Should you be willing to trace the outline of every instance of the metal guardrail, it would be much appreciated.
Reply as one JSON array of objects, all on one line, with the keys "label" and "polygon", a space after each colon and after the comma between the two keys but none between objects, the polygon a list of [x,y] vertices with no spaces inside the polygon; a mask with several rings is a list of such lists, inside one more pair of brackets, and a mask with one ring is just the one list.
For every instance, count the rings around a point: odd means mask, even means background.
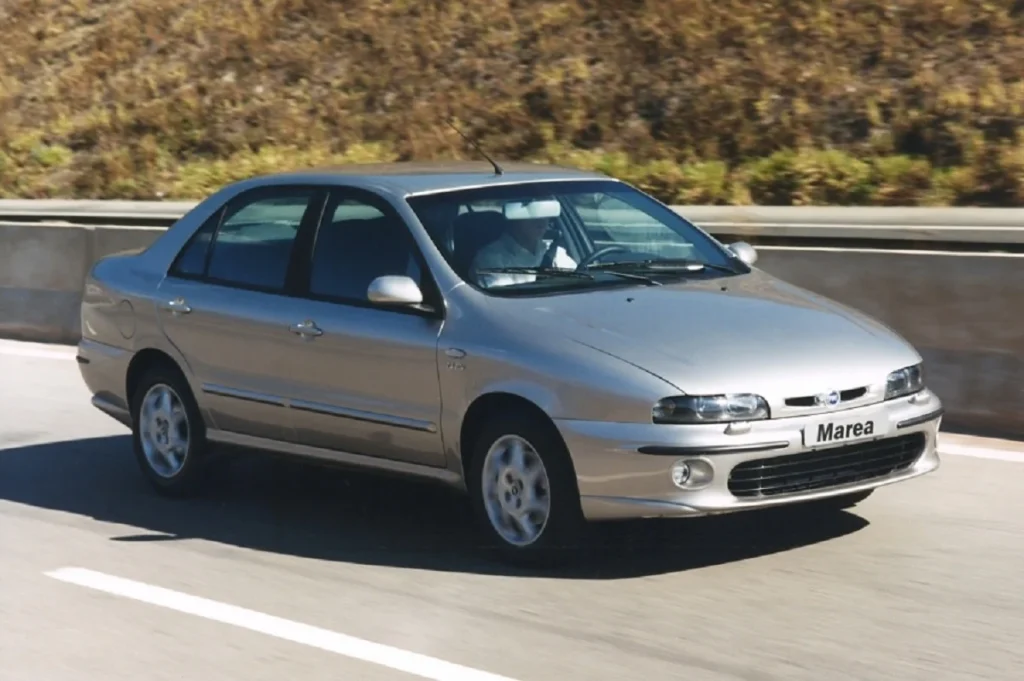
[{"label": "metal guardrail", "polygon": [[786,207],[764,206],[737,207],[717,206],[673,206],[675,210],[713,234],[753,235],[775,237],[818,239],[929,242],[968,244],[987,244],[1024,245],[1024,208],[929,208],[907,207]]},{"label": "metal guardrail", "polygon": [[[965,208],[857,207],[697,206],[672,206],[677,212],[714,235],[747,238],[769,243],[775,241],[805,241],[847,243],[851,241],[882,243],[897,247],[900,242],[955,244],[998,250],[997,245],[1012,250],[1024,250],[1024,208]],[[79,224],[99,224],[111,226],[167,227],[197,204],[193,201],[4,200],[0,200],[0,221]]]},{"label": "metal guardrail", "polygon": [[138,201],[116,200],[28,200],[8,199],[0,201],[0,221],[11,222],[33,222],[135,226],[158,225],[167,227],[196,205],[196,201]]}]

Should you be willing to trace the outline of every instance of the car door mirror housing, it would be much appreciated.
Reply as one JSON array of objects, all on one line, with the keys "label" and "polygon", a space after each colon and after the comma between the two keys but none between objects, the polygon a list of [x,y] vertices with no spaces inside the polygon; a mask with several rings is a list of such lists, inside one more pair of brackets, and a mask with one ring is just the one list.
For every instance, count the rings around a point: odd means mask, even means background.
[{"label": "car door mirror housing", "polygon": [[368,287],[367,294],[369,301],[377,304],[397,306],[421,306],[424,301],[423,293],[417,283],[411,277],[399,275],[388,275],[375,278]]},{"label": "car door mirror housing", "polygon": [[730,244],[728,248],[738,259],[748,266],[752,266],[758,259],[758,255],[756,249],[748,243],[740,241]]}]

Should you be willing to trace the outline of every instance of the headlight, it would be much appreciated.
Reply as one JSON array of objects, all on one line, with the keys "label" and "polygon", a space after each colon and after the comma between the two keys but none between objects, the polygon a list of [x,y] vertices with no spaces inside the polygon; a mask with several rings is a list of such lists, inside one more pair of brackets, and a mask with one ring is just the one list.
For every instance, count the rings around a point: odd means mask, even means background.
[{"label": "headlight", "polygon": [[923,374],[923,369],[921,364],[906,367],[890,373],[887,379],[885,398],[887,400],[906,396],[919,392],[924,389]]},{"label": "headlight", "polygon": [[769,418],[769,409],[765,400],[760,396],[749,394],[730,394],[726,395],[696,396],[679,396],[662,399],[653,408],[653,422],[661,424],[684,424],[721,423],[737,421],[762,420]]}]

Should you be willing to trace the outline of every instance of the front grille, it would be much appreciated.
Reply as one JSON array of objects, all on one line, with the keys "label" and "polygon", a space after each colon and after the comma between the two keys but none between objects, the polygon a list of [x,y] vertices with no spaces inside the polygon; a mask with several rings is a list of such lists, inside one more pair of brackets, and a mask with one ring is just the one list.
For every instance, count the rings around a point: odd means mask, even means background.
[{"label": "front grille", "polygon": [[910,467],[922,453],[925,445],[925,436],[922,432],[907,435],[797,454],[752,460],[737,465],[730,474],[728,485],[731,493],[738,498],[767,497],[832,488],[884,477]]},{"label": "front grille", "polygon": [[[785,399],[785,405],[792,407],[811,407],[818,406],[816,395],[805,396],[788,398]],[[861,398],[868,392],[866,386],[857,388],[840,391],[840,404]]]}]

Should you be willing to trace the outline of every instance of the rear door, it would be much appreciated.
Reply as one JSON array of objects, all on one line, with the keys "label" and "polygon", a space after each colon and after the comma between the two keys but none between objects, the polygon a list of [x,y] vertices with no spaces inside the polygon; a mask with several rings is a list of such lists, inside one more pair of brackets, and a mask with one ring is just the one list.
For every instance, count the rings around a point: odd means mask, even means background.
[{"label": "rear door", "polygon": [[274,440],[290,440],[293,433],[284,395],[287,391],[286,353],[293,352],[295,335],[288,330],[294,316],[294,302],[289,293],[294,277],[296,246],[302,223],[317,219],[326,192],[316,187],[277,186],[246,192],[234,198],[199,230],[177,259],[159,289],[158,314],[165,335],[183,355],[202,390],[201,400],[220,430]]}]

